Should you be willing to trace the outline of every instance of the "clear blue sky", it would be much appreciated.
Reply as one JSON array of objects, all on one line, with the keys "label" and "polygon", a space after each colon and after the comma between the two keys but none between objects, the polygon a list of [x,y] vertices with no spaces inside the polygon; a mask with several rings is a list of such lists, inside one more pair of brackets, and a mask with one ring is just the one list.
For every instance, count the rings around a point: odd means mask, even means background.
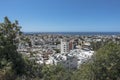
[{"label": "clear blue sky", "polygon": [[53,32],[51,31],[57,32],[61,32],[59,31],[66,32],[64,31],[71,32],[85,32],[89,31],[89,32],[93,31],[98,32],[102,31],[105,32],[120,32],[120,0],[0,0],[0,22],[3,21],[3,17],[6,16],[8,16],[11,21],[12,19],[12,21],[17,19],[22,27],[22,31],[29,32],[41,32],[39,31],[46,32]]}]

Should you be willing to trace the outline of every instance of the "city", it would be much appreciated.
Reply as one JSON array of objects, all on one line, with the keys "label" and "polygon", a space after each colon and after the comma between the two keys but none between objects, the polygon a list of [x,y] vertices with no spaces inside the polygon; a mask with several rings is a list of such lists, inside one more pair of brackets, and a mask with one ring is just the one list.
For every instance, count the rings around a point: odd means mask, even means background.
[{"label": "city", "polygon": [[95,53],[95,50],[93,48],[92,43],[96,43],[99,42],[104,43],[102,42],[112,41],[118,44],[119,44],[120,39],[120,35],[91,35],[87,36],[77,35],[72,35],[54,34],[36,34],[32,33],[34,34],[24,34],[23,37],[29,40],[21,41],[20,43],[17,51],[26,56],[31,60],[33,60],[37,63],[41,65],[53,65],[62,64],[64,67],[72,69],[76,69],[80,67],[81,64],[86,62],[90,60]]},{"label": "city", "polygon": [[0,80],[120,80],[120,0],[0,0]]}]

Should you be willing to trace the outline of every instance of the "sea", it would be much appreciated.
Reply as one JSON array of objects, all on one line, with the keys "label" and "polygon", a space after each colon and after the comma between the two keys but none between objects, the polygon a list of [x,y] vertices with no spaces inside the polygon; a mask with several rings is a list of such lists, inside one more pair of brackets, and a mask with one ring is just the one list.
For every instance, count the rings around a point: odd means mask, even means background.
[{"label": "sea", "polygon": [[25,34],[50,34],[63,35],[92,35],[90,36],[95,35],[120,35],[120,32],[22,32]]}]

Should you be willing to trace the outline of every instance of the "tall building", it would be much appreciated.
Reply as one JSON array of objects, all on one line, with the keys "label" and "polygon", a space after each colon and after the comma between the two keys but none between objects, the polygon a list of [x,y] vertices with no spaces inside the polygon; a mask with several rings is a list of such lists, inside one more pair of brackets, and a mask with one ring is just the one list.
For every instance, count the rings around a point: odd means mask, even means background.
[{"label": "tall building", "polygon": [[69,42],[68,42],[65,40],[61,39],[61,53],[65,53],[69,52]]},{"label": "tall building", "polygon": [[73,40],[69,41],[69,50],[70,50],[74,49]]}]

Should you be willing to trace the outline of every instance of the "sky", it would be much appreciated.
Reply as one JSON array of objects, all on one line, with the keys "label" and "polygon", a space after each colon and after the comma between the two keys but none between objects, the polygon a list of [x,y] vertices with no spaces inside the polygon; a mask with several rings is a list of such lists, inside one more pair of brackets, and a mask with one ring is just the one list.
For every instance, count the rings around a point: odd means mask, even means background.
[{"label": "sky", "polygon": [[120,0],[0,0],[0,22],[2,22],[4,21],[4,17],[6,16],[12,21],[17,20],[19,21],[19,25],[22,26],[22,31],[27,32],[120,32]]}]

